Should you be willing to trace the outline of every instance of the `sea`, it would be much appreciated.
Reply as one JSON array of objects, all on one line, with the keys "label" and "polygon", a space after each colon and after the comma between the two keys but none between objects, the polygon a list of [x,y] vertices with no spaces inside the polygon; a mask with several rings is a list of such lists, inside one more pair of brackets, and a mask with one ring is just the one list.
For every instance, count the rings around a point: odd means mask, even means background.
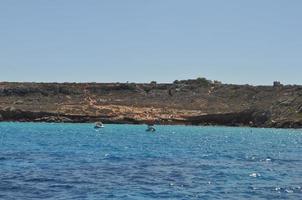
[{"label": "sea", "polygon": [[146,132],[146,125],[127,125],[107,124],[101,129],[94,129],[94,124],[26,123],[19,123],[1,122],[0,127],[0,199],[7,200],[49,199],[53,200],[80,199],[98,200],[103,199],[131,200],[152,199],[302,199],[302,130],[296,129],[274,129],[252,128],[197,126],[155,126],[156,132]]}]

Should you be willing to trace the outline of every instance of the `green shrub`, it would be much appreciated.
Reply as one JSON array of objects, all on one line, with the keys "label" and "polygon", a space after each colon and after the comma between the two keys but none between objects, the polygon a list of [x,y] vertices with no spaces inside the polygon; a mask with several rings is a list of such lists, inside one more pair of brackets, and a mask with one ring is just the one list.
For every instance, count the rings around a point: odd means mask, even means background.
[{"label": "green shrub", "polygon": [[211,84],[211,81],[206,79],[207,78],[201,77],[200,77],[196,79],[197,83],[202,86],[207,86]]}]

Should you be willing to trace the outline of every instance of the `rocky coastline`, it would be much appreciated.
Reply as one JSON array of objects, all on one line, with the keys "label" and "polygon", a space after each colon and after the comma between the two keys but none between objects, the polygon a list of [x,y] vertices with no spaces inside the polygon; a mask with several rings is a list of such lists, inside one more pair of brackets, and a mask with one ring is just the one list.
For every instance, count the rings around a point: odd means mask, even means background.
[{"label": "rocky coastline", "polygon": [[280,84],[273,86],[259,86],[223,84],[217,81],[211,81],[204,79],[176,81],[173,83],[159,84],[152,82],[148,84],[126,83],[22,83],[0,82],[0,121],[39,122],[83,123],[101,121],[105,123],[116,123],[139,124],[151,123],[160,124],[209,125],[238,126],[265,127],[286,128],[302,128],[302,86],[284,86]]}]

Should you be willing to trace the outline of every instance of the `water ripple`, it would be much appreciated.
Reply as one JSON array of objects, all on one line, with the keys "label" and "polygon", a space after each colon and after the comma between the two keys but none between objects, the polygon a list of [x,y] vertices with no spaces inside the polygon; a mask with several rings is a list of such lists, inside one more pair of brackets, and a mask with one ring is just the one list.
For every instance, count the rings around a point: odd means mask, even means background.
[{"label": "water ripple", "polygon": [[137,125],[107,125],[101,134],[93,129],[91,124],[0,123],[0,131],[6,135],[0,147],[0,199],[111,199],[280,199],[301,199],[302,191],[302,163],[301,154],[302,134],[295,130],[257,129],[241,128],[210,127],[158,126],[156,134],[149,134],[144,131],[146,127]]}]

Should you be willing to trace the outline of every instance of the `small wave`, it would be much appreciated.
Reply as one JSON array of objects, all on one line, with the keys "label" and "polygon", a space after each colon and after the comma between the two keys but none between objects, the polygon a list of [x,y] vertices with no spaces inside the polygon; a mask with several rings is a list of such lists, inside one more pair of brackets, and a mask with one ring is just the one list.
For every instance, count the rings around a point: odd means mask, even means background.
[{"label": "small wave", "polygon": [[247,158],[246,156],[244,160],[250,162],[267,162],[267,163],[271,162],[275,162],[276,160],[276,159],[269,157],[264,158],[260,158],[256,156],[248,156]]},{"label": "small wave", "polygon": [[71,185],[59,184],[56,184],[48,186],[52,188],[56,188],[69,189],[73,188],[75,187]]},{"label": "small wave", "polygon": [[256,178],[261,176],[261,174],[255,172],[248,175],[251,177],[252,177]]},{"label": "small wave", "polygon": [[26,179],[25,182],[50,182],[57,181],[55,179],[43,178],[29,178],[31,179]]},{"label": "small wave", "polygon": [[302,193],[302,190],[301,186],[294,186],[292,187],[276,187],[271,190],[278,192],[279,193]]},{"label": "small wave", "polygon": [[8,158],[4,157],[0,157],[0,161],[8,160]]},{"label": "small wave", "polygon": [[105,160],[116,161],[120,161],[124,159],[122,158],[121,157],[108,154],[105,154],[104,158]]}]

